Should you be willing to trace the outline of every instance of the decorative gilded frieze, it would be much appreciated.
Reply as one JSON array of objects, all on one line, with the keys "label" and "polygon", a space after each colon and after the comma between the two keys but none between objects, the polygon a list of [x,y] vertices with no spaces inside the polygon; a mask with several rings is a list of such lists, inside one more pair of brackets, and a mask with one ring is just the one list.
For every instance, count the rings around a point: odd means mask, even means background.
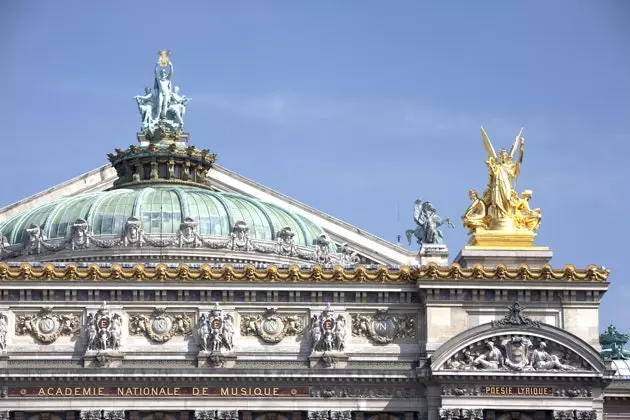
[{"label": "decorative gilded frieze", "polygon": [[416,338],[416,319],[414,314],[395,314],[389,313],[387,309],[379,309],[373,314],[352,314],[352,330],[353,336],[366,337],[379,344],[386,344],[390,343],[397,338]]},{"label": "decorative gilded frieze", "polygon": [[115,264],[103,266],[92,264],[86,267],[79,267],[74,264],[33,266],[27,263],[17,266],[0,263],[0,280],[56,280],[171,281],[272,282],[311,282],[334,283],[342,282],[357,283],[379,283],[412,284],[420,280],[476,280],[563,281],[606,282],[611,271],[591,265],[584,269],[577,269],[572,265],[567,265],[562,269],[553,269],[549,264],[538,268],[531,268],[524,264],[514,269],[509,269],[504,265],[499,265],[493,268],[476,265],[470,268],[462,268],[457,263],[445,268],[432,263],[421,267],[410,267],[390,268],[383,266],[368,269],[365,265],[349,268],[338,266],[323,268],[319,266],[304,268],[295,265],[284,269],[271,265],[264,268],[257,268],[250,264],[242,268],[235,268],[231,265],[215,268],[205,264],[197,268],[183,263],[176,267],[159,264],[153,268],[138,264],[130,268]]},{"label": "decorative gilded frieze", "polygon": [[188,336],[192,333],[193,323],[191,316],[185,313],[173,314],[166,313],[166,309],[162,307],[155,309],[150,315],[142,314],[130,314],[129,325],[129,334],[133,336],[139,336],[143,335],[154,342],[161,343],[168,341],[174,336]]},{"label": "decorative gilded frieze", "polygon": [[276,308],[267,308],[263,315],[241,315],[241,336],[257,336],[266,342],[274,344],[279,342],[286,336],[295,336],[301,333],[305,328],[304,318],[297,315],[282,315],[278,313]]},{"label": "decorative gilded frieze", "polygon": [[42,344],[49,344],[55,342],[59,336],[73,336],[79,333],[81,323],[79,315],[64,313],[53,313],[52,307],[44,307],[36,314],[30,314],[16,315],[16,335],[30,335]]}]

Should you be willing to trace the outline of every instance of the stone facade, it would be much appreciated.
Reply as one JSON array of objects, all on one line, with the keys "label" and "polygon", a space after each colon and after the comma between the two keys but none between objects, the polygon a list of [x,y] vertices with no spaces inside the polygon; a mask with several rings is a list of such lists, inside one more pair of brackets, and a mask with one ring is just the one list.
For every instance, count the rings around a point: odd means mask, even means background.
[{"label": "stone facade", "polygon": [[[551,268],[551,250],[542,246],[493,249],[464,247],[450,266],[446,245],[424,244],[419,252],[410,252],[215,165],[216,155],[188,144],[189,134],[162,122],[167,113],[155,115],[155,130],[138,133],[139,145],[109,155],[113,166],[104,167],[0,211],[0,259],[0,420],[578,420],[626,418],[629,383],[600,354],[597,314],[601,298],[607,290],[609,271],[595,266]],[[62,208],[78,213],[65,221],[63,211],[30,210],[53,198],[64,200]],[[170,197],[171,213],[144,198],[158,189]],[[483,232],[477,232],[478,240],[498,240]],[[626,355],[615,347],[604,354]]]}]

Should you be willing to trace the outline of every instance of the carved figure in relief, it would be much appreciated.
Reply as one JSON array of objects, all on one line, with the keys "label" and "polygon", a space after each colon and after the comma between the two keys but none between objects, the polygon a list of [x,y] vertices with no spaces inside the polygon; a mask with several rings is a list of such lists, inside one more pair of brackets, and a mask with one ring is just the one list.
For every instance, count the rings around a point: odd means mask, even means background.
[{"label": "carved figure in relief", "polygon": [[198,334],[200,342],[200,351],[208,351],[208,341],[210,332],[206,316],[205,314],[202,314],[199,319],[198,324]]},{"label": "carved figure in relief", "polygon": [[318,316],[313,316],[311,320],[311,329],[312,349],[314,352],[329,351],[343,351],[345,346],[346,330],[346,323],[345,318],[342,314],[335,317],[334,310],[328,304],[325,310]]},{"label": "carved figure in relief", "polygon": [[202,314],[199,320],[197,328],[197,333],[200,340],[200,351],[204,352],[209,350],[213,352],[219,352],[223,350],[233,351],[234,320],[232,316],[228,314],[223,314],[217,303],[214,309],[211,310],[208,315]]},{"label": "carved figure in relief", "polygon": [[534,369],[539,370],[551,370],[555,369],[562,370],[576,370],[573,366],[562,364],[557,356],[549,354],[546,350],[547,345],[545,341],[541,341],[538,345],[538,348],[534,349],[531,354],[531,363]]},{"label": "carved figure in relief", "polygon": [[116,313],[112,314],[104,301],[103,305],[93,314],[88,315],[86,327],[86,333],[88,337],[88,343],[87,350],[100,352],[103,351],[117,351],[121,348],[122,319],[120,315]]},{"label": "carved figure in relief", "polygon": [[6,352],[7,348],[6,335],[7,337],[8,327],[8,320],[7,316],[1,313],[0,314],[0,352]]},{"label": "carved figure in relief", "polygon": [[486,344],[487,350],[485,353],[477,357],[474,361],[474,365],[482,367],[484,369],[491,369],[495,370],[500,368],[504,363],[504,359],[503,355],[499,349],[495,347],[494,342],[488,341]]},{"label": "carved figure in relief", "polygon": [[442,218],[437,215],[435,206],[430,202],[424,202],[420,199],[417,199],[414,204],[414,219],[418,228],[405,231],[410,246],[411,244],[411,238],[415,235],[418,244],[440,244],[444,243],[442,231],[437,228],[445,224],[449,227],[454,227],[449,218]]}]

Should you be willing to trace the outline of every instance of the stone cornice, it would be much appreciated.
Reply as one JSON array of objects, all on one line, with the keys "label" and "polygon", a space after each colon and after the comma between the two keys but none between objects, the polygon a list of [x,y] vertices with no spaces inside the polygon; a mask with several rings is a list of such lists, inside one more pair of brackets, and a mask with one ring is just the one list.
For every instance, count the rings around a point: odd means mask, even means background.
[{"label": "stone cornice", "polygon": [[220,266],[185,264],[159,264],[155,265],[131,264],[56,264],[2,263],[0,267],[0,280],[103,280],[126,281],[207,281],[230,282],[309,282],[338,283],[342,282],[361,283],[378,283],[411,284],[423,280],[451,280],[474,281],[492,280],[509,281],[532,281],[583,282],[606,283],[610,271],[590,264],[586,269],[577,269],[572,265],[567,265],[562,269],[554,269],[548,265],[533,269],[524,264],[515,269],[509,269],[502,264],[490,269],[479,265],[464,269],[456,263],[446,267],[439,267],[433,263],[422,267],[402,267],[368,266],[344,267],[340,266],[328,267],[314,266],[308,267],[271,265],[259,267],[253,265],[237,266],[228,265]]}]

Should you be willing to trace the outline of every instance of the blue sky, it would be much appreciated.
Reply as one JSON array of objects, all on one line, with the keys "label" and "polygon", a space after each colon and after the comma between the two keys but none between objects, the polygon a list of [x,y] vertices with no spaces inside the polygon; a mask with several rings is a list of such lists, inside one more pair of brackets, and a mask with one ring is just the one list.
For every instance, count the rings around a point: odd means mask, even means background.
[{"label": "blue sky", "polygon": [[[134,143],[140,123],[133,96],[152,83],[152,69],[158,48],[173,50],[174,80],[192,100],[185,119],[193,144],[216,151],[219,164],[390,241],[413,225],[412,206],[417,197],[435,202],[440,214],[458,220],[468,204],[467,191],[472,188],[483,190],[487,177],[478,125],[483,124],[497,148],[508,147],[520,127],[525,126],[526,153],[518,188],[534,190],[533,206],[543,209],[543,222],[536,242],[554,249],[554,267],[570,263],[582,268],[592,263],[612,269],[611,287],[603,301],[600,322],[602,329],[614,320],[622,330],[630,331],[627,249],[629,192],[630,92],[629,3],[625,1],[435,1],[229,1],[169,2],[156,0],[127,2],[5,1],[0,19],[2,100],[0,104],[3,154],[0,206],[4,206],[104,164],[108,151]],[[466,232],[460,224],[444,233],[453,257],[466,242]]]}]

